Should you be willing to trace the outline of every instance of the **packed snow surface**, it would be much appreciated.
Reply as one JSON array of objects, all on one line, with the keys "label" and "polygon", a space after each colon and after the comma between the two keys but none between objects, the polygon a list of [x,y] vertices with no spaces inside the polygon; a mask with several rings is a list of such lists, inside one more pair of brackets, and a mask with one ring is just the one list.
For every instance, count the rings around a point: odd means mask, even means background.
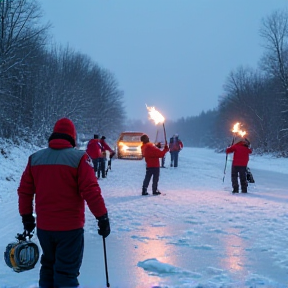
[{"label": "packed snow surface", "polygon": [[[159,188],[166,195],[154,196],[141,196],[141,190],[145,172],[145,160],[112,160],[112,170],[108,172],[108,177],[99,181],[109,214],[112,230],[106,241],[109,282],[112,288],[180,287],[215,288],[249,288],[288,288],[288,206],[288,159],[251,155],[249,165],[257,183],[249,185],[247,194],[232,194],[230,178],[231,156],[228,157],[226,173],[223,181],[226,155],[208,149],[192,148],[184,148],[179,154],[179,167],[175,168],[169,167],[170,155],[166,156],[166,168],[161,169]],[[0,199],[0,233],[1,237],[0,248],[3,254],[8,243],[13,242],[17,233],[24,232],[18,210],[17,188],[29,155],[39,148],[6,146],[2,142],[1,146]],[[82,288],[91,288],[106,287],[103,245],[102,239],[97,233],[97,222],[87,207],[86,209],[85,240],[85,251],[79,279]],[[3,258],[0,262],[0,288],[33,288],[38,286],[39,262],[33,270],[20,273],[16,273],[7,267]],[[32,239],[38,244],[36,234]],[[148,191],[151,195],[151,182]]]}]

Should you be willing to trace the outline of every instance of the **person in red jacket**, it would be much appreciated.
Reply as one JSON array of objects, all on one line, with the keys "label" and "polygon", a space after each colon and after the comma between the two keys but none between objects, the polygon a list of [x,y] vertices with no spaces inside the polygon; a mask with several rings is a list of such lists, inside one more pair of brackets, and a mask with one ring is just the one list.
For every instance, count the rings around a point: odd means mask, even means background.
[{"label": "person in red jacket", "polygon": [[[114,157],[115,153],[115,151],[111,149],[111,147],[107,144],[105,140],[107,138],[104,136],[102,136],[100,140],[101,146],[102,144],[103,149],[105,152],[105,161],[106,159],[106,151],[109,151],[109,158],[108,163],[107,167],[108,166],[106,170],[105,169],[105,162],[104,160],[104,164],[102,168],[103,169],[104,169],[104,174],[107,175],[108,171],[109,168],[111,171],[111,166],[112,158]],[[103,175],[103,170],[102,172]]]},{"label": "person in red jacket", "polygon": [[178,163],[179,153],[183,148],[183,142],[179,139],[179,135],[178,134],[174,134],[170,139],[169,146],[170,154],[171,158],[170,167],[178,167]]},{"label": "person in red jacket", "polygon": [[239,174],[241,189],[242,193],[247,193],[247,186],[248,188],[247,179],[247,172],[246,172],[249,159],[249,154],[253,153],[250,147],[250,143],[248,139],[246,138],[242,138],[236,137],[234,141],[234,144],[226,149],[226,153],[228,154],[230,153],[234,153],[233,158],[231,172],[231,176],[232,186],[233,190],[232,193],[239,193],[239,189],[238,176]]},{"label": "person in red jacket", "polygon": [[160,165],[159,158],[161,158],[165,156],[165,155],[169,150],[168,146],[166,144],[163,150],[161,150],[153,144],[154,143],[149,142],[149,137],[145,134],[141,136],[142,145],[141,148],[142,154],[145,159],[146,163],[146,172],[142,188],[142,195],[148,195],[148,194],[147,190],[152,176],[153,176],[152,185],[152,191],[153,195],[160,195],[161,193],[158,189],[158,185],[160,173]]},{"label": "person in red jacket", "polygon": [[75,149],[76,130],[72,121],[67,118],[62,118],[55,123],[54,129],[49,139],[49,146],[29,156],[27,166],[22,175],[18,191],[19,212],[22,217],[25,233],[30,236],[35,227],[35,219],[33,215],[33,207],[35,203],[37,234],[42,250],[39,284],[39,288],[66,287],[78,287],[79,283],[77,279],[82,262],[84,245],[85,200],[92,213],[98,221],[98,234],[105,238],[110,234],[110,225],[107,210],[93,169],[90,157],[83,151]]},{"label": "person in red jacket", "polygon": [[105,160],[104,155],[105,151],[100,141],[99,136],[100,135],[94,134],[94,138],[92,139],[88,142],[86,151],[92,160],[94,168],[94,172],[97,173],[98,180],[100,177],[100,173],[102,170],[102,178],[105,178]]}]

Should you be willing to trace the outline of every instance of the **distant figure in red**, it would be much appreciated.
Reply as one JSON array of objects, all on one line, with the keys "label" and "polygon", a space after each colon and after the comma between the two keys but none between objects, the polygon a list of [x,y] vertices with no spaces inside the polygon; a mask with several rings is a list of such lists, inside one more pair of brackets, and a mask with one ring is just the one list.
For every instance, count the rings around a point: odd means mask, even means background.
[{"label": "distant figure in red", "polygon": [[[102,146],[100,142],[99,137],[97,134],[94,134],[94,138],[89,141],[87,145],[86,153],[89,155],[93,162],[94,168],[94,172],[97,173],[99,164],[101,162],[102,154]],[[98,175],[98,179],[100,176],[101,175]]]},{"label": "distant figure in red", "polygon": [[[19,212],[22,217],[22,221],[25,231],[30,234],[37,223],[37,236],[42,249],[41,264],[39,280],[39,287],[44,288],[59,287],[80,287],[78,278],[83,258],[84,244],[84,230],[86,202],[92,214],[98,219],[98,234],[105,238],[110,234],[110,227],[107,209],[104,202],[100,187],[91,166],[91,160],[85,152],[74,148],[77,132],[73,122],[67,118],[61,118],[55,123],[53,131],[49,139],[48,147],[30,155],[25,169],[22,175],[18,191]],[[29,259],[30,253],[27,248],[26,255],[19,253],[19,257]],[[34,209],[37,215],[36,222],[33,215]]]},{"label": "distant figure in red", "polygon": [[165,156],[165,155],[169,150],[168,146],[166,144],[163,150],[161,150],[153,144],[154,143],[149,142],[149,137],[145,134],[141,136],[141,140],[143,144],[141,147],[142,154],[145,159],[146,163],[146,172],[142,188],[142,195],[148,195],[148,194],[147,190],[152,176],[153,176],[152,185],[152,191],[153,195],[160,195],[161,193],[158,189],[158,184],[160,173],[160,163],[159,158],[161,158]]},{"label": "distant figure in red", "polygon": [[[104,173],[106,176],[109,168],[111,171],[111,160],[115,154],[115,151],[111,149],[109,145],[107,144],[105,140],[107,138],[104,136],[102,136],[100,140],[100,142],[102,146],[102,148],[105,152],[104,164],[103,166],[105,167],[101,167],[102,174],[103,176],[103,172],[102,169],[104,169]],[[106,153],[106,151],[109,151],[109,158],[108,163],[106,171],[105,170]]]},{"label": "distant figure in red", "polygon": [[248,185],[247,180],[247,167],[249,160],[249,154],[253,153],[250,147],[250,143],[248,139],[244,138],[236,137],[234,141],[234,144],[226,149],[226,153],[228,154],[230,153],[234,153],[233,158],[231,172],[231,176],[232,186],[233,190],[232,193],[239,193],[239,191],[238,174],[239,174],[241,189],[242,193],[247,193],[247,189]]},{"label": "distant figure in red", "polygon": [[177,134],[175,134],[170,138],[169,147],[171,159],[170,167],[178,167],[178,163],[179,153],[183,148],[183,144],[181,140],[179,139],[179,135]]},{"label": "distant figure in red", "polygon": [[100,142],[102,146],[104,151],[109,151],[110,155],[110,159],[111,158],[115,155],[114,149],[113,151],[108,144],[107,144],[105,140],[107,138],[104,136],[102,136],[100,140]]}]

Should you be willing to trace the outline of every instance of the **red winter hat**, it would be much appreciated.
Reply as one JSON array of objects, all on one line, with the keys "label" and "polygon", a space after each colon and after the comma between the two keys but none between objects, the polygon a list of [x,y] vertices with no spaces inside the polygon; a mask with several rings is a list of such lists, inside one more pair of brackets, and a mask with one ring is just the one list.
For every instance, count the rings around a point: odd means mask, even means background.
[{"label": "red winter hat", "polygon": [[55,124],[53,131],[53,133],[57,133],[66,134],[70,136],[75,140],[76,140],[76,130],[74,124],[70,119],[66,118],[60,118]]}]

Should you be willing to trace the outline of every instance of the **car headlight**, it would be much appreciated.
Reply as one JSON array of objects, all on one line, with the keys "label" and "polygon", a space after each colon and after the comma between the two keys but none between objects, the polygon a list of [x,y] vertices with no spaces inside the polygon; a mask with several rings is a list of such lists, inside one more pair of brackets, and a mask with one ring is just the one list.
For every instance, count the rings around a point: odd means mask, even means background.
[{"label": "car headlight", "polygon": [[118,148],[121,152],[125,152],[129,147],[125,145],[121,142],[117,145],[119,145]]},{"label": "car headlight", "polygon": [[125,145],[124,144],[121,148],[122,151],[126,152],[129,147]]}]

